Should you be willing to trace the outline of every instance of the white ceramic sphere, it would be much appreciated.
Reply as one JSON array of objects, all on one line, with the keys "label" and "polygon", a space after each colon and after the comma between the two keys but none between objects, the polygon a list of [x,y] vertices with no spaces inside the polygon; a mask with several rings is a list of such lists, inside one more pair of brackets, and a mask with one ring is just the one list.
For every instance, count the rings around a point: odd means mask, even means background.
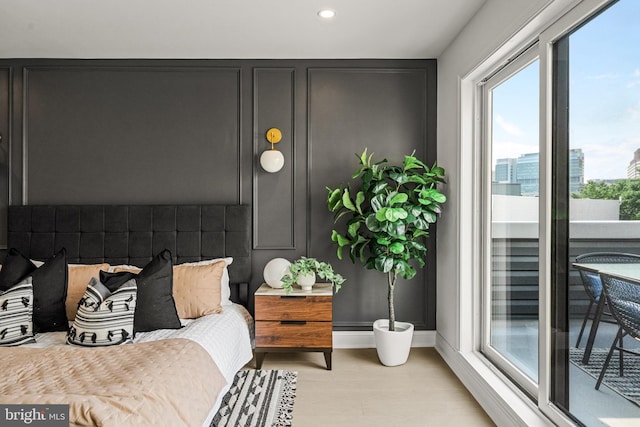
[{"label": "white ceramic sphere", "polygon": [[266,283],[270,286],[274,288],[281,288],[283,285],[282,281],[282,277],[290,273],[289,268],[291,264],[287,259],[281,258],[274,258],[267,263],[264,268],[263,272],[263,276]]},{"label": "white ceramic sphere", "polygon": [[260,158],[260,163],[264,170],[270,173],[275,173],[282,169],[284,165],[284,155],[279,151],[274,149],[272,150],[267,150],[263,152]]}]

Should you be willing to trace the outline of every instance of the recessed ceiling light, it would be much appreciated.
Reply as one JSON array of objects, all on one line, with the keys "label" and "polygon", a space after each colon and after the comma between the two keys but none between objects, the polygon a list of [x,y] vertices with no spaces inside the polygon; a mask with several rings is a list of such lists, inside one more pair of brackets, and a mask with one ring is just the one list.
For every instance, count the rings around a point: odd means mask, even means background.
[{"label": "recessed ceiling light", "polygon": [[322,18],[326,19],[330,19],[334,17],[336,13],[334,10],[328,9],[323,9],[318,12],[318,15]]}]

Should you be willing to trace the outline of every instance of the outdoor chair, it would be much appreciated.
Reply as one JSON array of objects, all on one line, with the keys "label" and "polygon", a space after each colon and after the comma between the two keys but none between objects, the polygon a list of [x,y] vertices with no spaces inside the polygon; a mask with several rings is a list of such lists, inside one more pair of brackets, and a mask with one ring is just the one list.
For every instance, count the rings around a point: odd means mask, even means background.
[{"label": "outdoor chair", "polygon": [[620,358],[619,369],[619,375],[624,376],[624,353],[629,353],[640,357],[640,352],[629,349],[615,343],[620,343],[623,337],[629,335],[635,339],[640,341],[640,282],[635,280],[612,276],[605,274],[601,274],[604,293],[612,315],[618,323],[619,327],[617,334],[613,341],[609,352],[603,366],[595,387],[597,391],[601,384],[609,364],[614,351],[618,349]]},{"label": "outdoor chair", "polygon": [[[586,325],[588,320],[592,321],[591,327],[594,327],[593,321],[595,316],[597,306],[602,294],[602,283],[599,274],[578,268],[575,268],[579,271],[584,289],[589,299],[589,302],[575,346],[578,348]],[[597,252],[583,254],[576,257],[575,263],[581,263],[585,264],[592,263],[604,264],[613,263],[640,263],[640,255],[627,253],[605,252]],[[610,310],[605,306],[599,321],[610,323],[617,323],[611,316]]]}]

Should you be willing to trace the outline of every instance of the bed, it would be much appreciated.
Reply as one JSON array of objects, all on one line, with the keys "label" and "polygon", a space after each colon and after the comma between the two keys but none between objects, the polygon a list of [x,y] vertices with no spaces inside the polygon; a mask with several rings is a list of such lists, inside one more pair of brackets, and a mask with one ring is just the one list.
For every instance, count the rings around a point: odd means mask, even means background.
[{"label": "bed", "polygon": [[[3,380],[0,384],[0,402],[4,404],[70,404],[70,425],[138,426],[143,425],[209,425],[235,375],[252,357],[253,320],[245,308],[251,268],[250,207],[242,205],[60,205],[56,206],[11,206],[8,213],[8,247],[13,248],[4,261],[13,267],[24,256],[38,268],[20,282],[32,287],[35,304],[52,296],[42,294],[45,281],[46,291],[57,296],[52,290],[62,279],[51,271],[62,271],[60,257],[65,261],[65,329],[42,321],[43,312],[33,308],[34,341],[2,349]],[[123,326],[114,334],[109,332],[108,342],[90,327],[111,321],[133,327],[136,332],[129,334]],[[171,303],[178,318],[177,325],[173,314],[160,316]],[[173,296],[167,301],[168,275],[173,286]],[[10,268],[5,263],[0,274],[10,275]],[[80,291],[78,284],[92,278]],[[72,308],[71,304],[79,297],[81,302]],[[217,299],[209,302],[213,289]],[[199,287],[206,278],[207,288]],[[90,316],[100,316],[96,323]],[[208,287],[213,280],[217,287]]]}]

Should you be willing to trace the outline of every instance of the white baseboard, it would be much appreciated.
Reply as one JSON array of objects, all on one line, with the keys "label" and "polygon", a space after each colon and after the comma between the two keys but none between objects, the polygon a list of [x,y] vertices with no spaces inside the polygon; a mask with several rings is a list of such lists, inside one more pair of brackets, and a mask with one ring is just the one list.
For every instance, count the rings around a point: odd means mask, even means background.
[{"label": "white baseboard", "polygon": [[[333,348],[340,348],[344,349],[355,348],[375,348],[375,345],[373,331],[333,331]],[[436,343],[436,331],[414,331],[412,343],[412,347],[435,347]]]}]

